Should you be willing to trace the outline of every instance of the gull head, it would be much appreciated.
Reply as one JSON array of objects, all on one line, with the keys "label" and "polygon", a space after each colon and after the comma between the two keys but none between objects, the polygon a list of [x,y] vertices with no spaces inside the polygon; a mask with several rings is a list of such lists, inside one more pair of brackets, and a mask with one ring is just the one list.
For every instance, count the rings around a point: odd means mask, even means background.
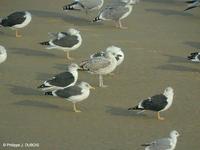
[{"label": "gull head", "polygon": [[174,95],[174,91],[172,87],[167,87],[164,91],[164,93],[163,94],[167,97],[172,97]]},{"label": "gull head", "polygon": [[180,134],[175,130],[174,130],[170,132],[170,137],[172,138],[176,138],[180,136]]},{"label": "gull head", "polygon": [[77,70],[81,68],[75,63],[71,63],[68,68],[70,69],[68,70]]},{"label": "gull head", "polygon": [[87,90],[92,89],[96,89],[89,84],[90,83],[85,82],[81,81],[83,82],[80,82],[79,86],[85,89],[89,89]]}]

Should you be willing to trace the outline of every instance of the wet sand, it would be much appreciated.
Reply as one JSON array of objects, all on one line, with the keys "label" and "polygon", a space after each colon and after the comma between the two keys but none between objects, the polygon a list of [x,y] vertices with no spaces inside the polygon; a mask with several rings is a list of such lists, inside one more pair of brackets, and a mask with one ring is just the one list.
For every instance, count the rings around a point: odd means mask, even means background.
[{"label": "wet sand", "polygon": [[[187,62],[186,58],[189,53],[200,49],[200,33],[199,29],[200,21],[200,10],[199,8],[186,12],[181,11],[185,8],[184,4],[166,0],[144,0],[134,7],[132,14],[122,23],[129,28],[126,30],[121,30],[114,28],[112,23],[106,22],[91,24],[88,18],[93,18],[97,12],[88,17],[84,13],[72,12],[66,13],[62,12],[61,7],[68,2],[65,0],[56,1],[40,0],[20,0],[16,1],[10,0],[1,0],[0,5],[0,14],[4,16],[15,10],[29,10],[33,15],[33,19],[30,25],[22,30],[23,38],[14,38],[14,31],[5,28],[0,30],[0,44],[5,46],[8,51],[8,58],[6,62],[0,65],[0,133],[1,149],[12,149],[2,147],[1,143],[39,143],[41,147],[32,149],[51,150],[143,150],[140,144],[151,141],[154,139],[167,136],[170,131],[174,129],[178,130],[181,135],[178,141],[176,150],[198,150],[200,147],[199,138],[200,126],[199,107],[200,87],[199,89],[200,77],[200,68],[199,64]],[[105,82],[110,87],[105,89],[97,88],[93,91],[88,99],[77,105],[84,112],[75,114],[72,110],[72,104],[61,99],[45,96],[35,88],[44,80],[60,72],[65,71],[67,61],[64,58],[64,52],[55,50],[46,50],[37,43],[48,38],[47,32],[62,31],[66,30],[70,27],[74,27],[80,30],[83,38],[83,44],[78,50],[71,53],[77,63],[85,59],[92,53],[111,45],[122,47],[125,53],[125,62],[115,71],[116,75],[112,77],[105,77]],[[165,87],[171,85],[175,91],[174,103],[170,109],[162,114],[166,119],[165,121],[158,121],[155,114],[151,112],[147,112],[142,115],[137,115],[133,112],[128,112],[127,108],[136,104],[142,99],[163,91]],[[80,73],[79,79],[86,81],[97,87],[98,81],[96,76],[85,73]]]}]

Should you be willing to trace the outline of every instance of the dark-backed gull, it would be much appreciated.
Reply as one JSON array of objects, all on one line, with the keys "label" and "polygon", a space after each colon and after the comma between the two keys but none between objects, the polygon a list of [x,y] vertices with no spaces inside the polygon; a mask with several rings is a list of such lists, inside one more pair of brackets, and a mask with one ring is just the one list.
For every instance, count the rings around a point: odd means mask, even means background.
[{"label": "dark-backed gull", "polygon": [[66,52],[66,58],[70,60],[71,59],[72,59],[69,55],[69,51],[75,50],[79,48],[81,46],[82,42],[82,38],[79,31],[75,29],[71,28],[66,32],[50,33],[49,34],[52,38],[51,40],[39,43],[42,45],[46,45],[47,46],[46,49],[55,49],[62,50]]},{"label": "dark-backed gull", "polygon": [[73,110],[76,112],[82,112],[79,110],[77,110],[76,105],[76,103],[82,101],[87,98],[88,98],[88,97],[90,93],[90,89],[95,89],[92,86],[85,82],[80,82],[79,84],[72,86],[70,86],[70,87],[58,90],[51,91],[49,92],[45,92],[45,95],[50,95],[58,97],[63,98],[73,103]]},{"label": "dark-backed gull", "polygon": [[21,35],[19,33],[18,29],[23,28],[28,25],[31,21],[32,17],[31,18],[31,13],[27,11],[17,11],[19,12],[15,12],[11,14],[4,18],[0,18],[0,26],[7,27],[9,27],[15,30],[16,32],[16,37],[21,37]]},{"label": "dark-backed gull", "polygon": [[75,85],[76,81],[77,83],[78,76],[78,72],[79,66],[76,64],[73,63],[69,65],[67,71],[59,74],[50,79],[46,81],[41,85],[38,88],[42,89],[44,91],[52,91],[54,90],[66,88],[71,86]]},{"label": "dark-backed gull", "polygon": [[6,49],[2,46],[0,44],[0,64],[4,62],[7,58],[7,54]]},{"label": "dark-backed gull", "polygon": [[174,92],[173,88],[169,87],[167,87],[164,91],[164,93],[163,94],[155,95],[151,97],[150,97],[147,99],[140,101],[138,105],[134,107],[129,108],[128,110],[140,110],[142,112],[146,110],[154,111],[157,112],[157,116],[158,120],[164,120],[164,118],[162,117],[160,117],[160,112],[164,111],[171,107],[173,100]]},{"label": "dark-backed gull", "polygon": [[141,146],[145,146],[145,150],[174,150],[176,146],[177,142],[177,137],[179,137],[180,136],[178,132],[175,130],[174,130],[170,132],[170,137],[158,139],[150,143],[146,143],[141,145]]},{"label": "dark-backed gull", "polygon": [[195,53],[191,53],[189,57],[188,55],[188,60],[192,61],[193,62],[200,62],[200,52],[193,52]]},{"label": "dark-backed gull", "polygon": [[79,65],[82,69],[84,71],[88,71],[90,73],[94,74],[98,74],[99,76],[99,86],[102,87],[107,87],[107,86],[103,84],[103,75],[106,75],[112,72],[113,72],[117,65],[117,61],[116,59],[111,52],[107,52],[105,55],[105,56],[96,57],[88,59],[89,60],[84,61]]}]

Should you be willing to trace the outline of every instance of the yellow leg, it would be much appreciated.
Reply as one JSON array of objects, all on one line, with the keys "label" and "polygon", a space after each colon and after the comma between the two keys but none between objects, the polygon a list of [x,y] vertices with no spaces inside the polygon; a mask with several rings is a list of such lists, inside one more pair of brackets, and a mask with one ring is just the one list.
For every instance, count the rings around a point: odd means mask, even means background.
[{"label": "yellow leg", "polygon": [[164,118],[160,116],[160,114],[161,113],[157,112],[157,116],[158,120],[164,120]]},{"label": "yellow leg", "polygon": [[16,32],[16,35],[17,39],[18,37],[22,37],[22,35],[20,35],[18,30],[16,30],[15,34]]},{"label": "yellow leg", "polygon": [[73,110],[76,112],[81,112],[81,111],[76,109],[76,105],[77,104],[73,103]]},{"label": "yellow leg", "polygon": [[72,60],[74,59],[70,57],[69,52],[68,50],[66,53],[66,57],[68,60]]}]

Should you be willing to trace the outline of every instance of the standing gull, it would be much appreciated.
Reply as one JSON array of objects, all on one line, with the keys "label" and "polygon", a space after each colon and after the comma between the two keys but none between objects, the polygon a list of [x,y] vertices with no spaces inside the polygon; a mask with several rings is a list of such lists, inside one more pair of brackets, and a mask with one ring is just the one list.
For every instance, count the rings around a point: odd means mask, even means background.
[{"label": "standing gull", "polygon": [[99,9],[103,6],[104,0],[74,0],[74,2],[70,4],[64,6],[63,9],[64,10],[85,10],[87,14],[89,10],[90,11],[97,10]]},{"label": "standing gull", "polygon": [[108,52],[111,52],[116,59],[117,61],[117,66],[119,66],[124,60],[124,54],[121,48],[115,46],[112,46],[108,47],[105,51],[101,51],[91,55],[90,58],[91,58],[102,56],[106,56],[104,55]]},{"label": "standing gull", "polygon": [[68,71],[66,72],[61,73],[46,81],[41,85],[38,88],[42,89],[44,91],[52,91],[54,90],[66,88],[71,86],[75,85],[75,84],[77,81],[78,77],[78,73],[77,69],[79,69],[79,66],[76,64],[73,63],[68,66]]},{"label": "standing gull", "polygon": [[107,86],[103,84],[103,75],[109,74],[109,73],[113,72],[117,65],[117,61],[116,59],[111,52],[108,52],[104,55],[106,56],[101,56],[88,59],[88,60],[84,61],[80,64],[80,68],[81,66],[82,70],[87,71],[93,74],[98,74],[99,76],[99,86],[101,87],[105,87]]},{"label": "standing gull", "polygon": [[129,16],[132,11],[133,7],[133,5],[137,3],[138,0],[122,0],[119,2],[112,3],[109,5],[99,13],[99,15],[92,21],[95,22],[96,22],[104,20],[111,20],[115,22],[116,27],[118,27],[124,29],[127,27],[122,26],[121,20]]},{"label": "standing gull", "polygon": [[151,97],[150,97],[147,99],[140,101],[138,105],[134,107],[127,109],[130,110],[140,110],[140,112],[142,112],[146,110],[154,111],[157,112],[157,116],[158,120],[164,120],[164,118],[162,117],[160,117],[160,112],[164,111],[171,107],[173,100],[174,92],[173,88],[169,87],[167,87],[164,91],[164,93],[163,94],[155,95]]},{"label": "standing gull", "polygon": [[0,44],[0,64],[4,62],[7,58],[7,54],[6,49],[2,46]]},{"label": "standing gull", "polygon": [[188,55],[188,60],[192,61],[193,62],[200,62],[200,52],[193,52],[195,53],[191,53],[189,57]]},{"label": "standing gull", "polygon": [[76,105],[76,103],[81,101],[87,98],[88,98],[88,97],[90,93],[90,89],[95,89],[87,83],[85,82],[80,82],[82,83],[72,86],[70,86],[70,87],[58,90],[56,90],[49,92],[45,92],[45,95],[51,95],[57,97],[63,98],[67,100],[72,102],[73,104],[73,110],[76,112],[82,112],[79,110],[77,110]]},{"label": "standing gull", "polygon": [[9,27],[15,30],[16,32],[16,37],[21,37],[21,36],[18,31],[18,29],[23,28],[28,25],[31,21],[32,17],[31,18],[31,13],[27,11],[17,11],[19,12],[15,12],[11,14],[4,18],[0,18],[0,26],[7,27]]},{"label": "standing gull", "polygon": [[145,150],[174,150],[176,146],[177,142],[177,138],[179,135],[179,133],[175,130],[174,130],[170,132],[170,137],[166,138],[159,139],[154,141],[150,143],[143,144],[140,146],[145,146]]},{"label": "standing gull", "polygon": [[66,52],[66,58],[70,60],[74,59],[69,56],[69,51],[75,50],[79,48],[81,46],[82,42],[82,38],[80,34],[80,31],[76,30],[77,29],[70,28],[68,31],[68,32],[49,33],[49,34],[52,38],[51,40],[39,43],[42,45],[46,45],[48,47],[45,49],[57,49],[62,50]]},{"label": "standing gull", "polygon": [[198,0],[189,0],[185,2],[189,5],[188,6],[184,11],[186,11],[200,6],[200,1]]}]

